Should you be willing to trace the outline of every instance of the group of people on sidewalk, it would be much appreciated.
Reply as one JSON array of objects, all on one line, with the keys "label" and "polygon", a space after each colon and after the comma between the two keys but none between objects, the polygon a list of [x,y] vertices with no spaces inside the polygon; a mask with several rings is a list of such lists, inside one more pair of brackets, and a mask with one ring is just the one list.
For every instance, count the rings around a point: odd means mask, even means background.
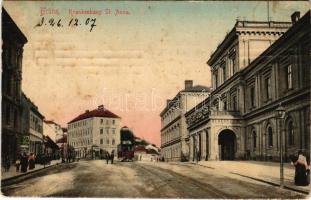
[{"label": "group of people on sidewalk", "polygon": [[105,156],[105,158],[108,165],[109,161],[110,160],[111,160],[111,164],[113,164],[114,158],[114,151],[113,149],[110,155],[108,151]]},{"label": "group of people on sidewalk", "polygon": [[310,161],[308,160],[307,159],[303,152],[303,151],[300,150],[298,153],[298,156],[290,156],[291,160],[295,167],[295,175],[294,182],[295,180],[295,185],[300,186],[306,186],[310,184]]},{"label": "group of people on sidewalk", "polygon": [[27,172],[28,167],[29,169],[30,170],[35,169],[35,162],[36,156],[32,153],[31,152],[28,156],[26,153],[22,153],[24,154],[19,155],[17,159],[15,164],[16,168],[16,172],[19,172],[21,167],[21,172],[25,173],[26,172]]},{"label": "group of people on sidewalk", "polygon": [[[33,153],[27,154],[25,152],[23,153],[18,155],[15,162],[15,166],[16,172],[20,172],[24,173],[28,171],[26,170],[31,170],[35,169],[36,163],[43,164],[43,165],[48,164],[50,164],[51,158],[51,156],[45,156],[41,155],[37,156]],[[5,172],[9,172],[12,165],[12,161],[10,160],[9,156],[4,156],[2,163],[3,163],[4,171]]]}]

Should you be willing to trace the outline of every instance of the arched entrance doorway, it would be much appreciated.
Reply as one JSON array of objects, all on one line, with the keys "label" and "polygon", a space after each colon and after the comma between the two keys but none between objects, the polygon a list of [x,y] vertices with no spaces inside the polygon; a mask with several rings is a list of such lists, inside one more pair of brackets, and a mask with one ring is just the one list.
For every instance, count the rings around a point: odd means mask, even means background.
[{"label": "arched entrance doorway", "polygon": [[219,154],[219,156],[220,160],[234,160],[235,156],[236,146],[236,138],[235,133],[231,130],[228,129],[221,131],[218,136]]}]

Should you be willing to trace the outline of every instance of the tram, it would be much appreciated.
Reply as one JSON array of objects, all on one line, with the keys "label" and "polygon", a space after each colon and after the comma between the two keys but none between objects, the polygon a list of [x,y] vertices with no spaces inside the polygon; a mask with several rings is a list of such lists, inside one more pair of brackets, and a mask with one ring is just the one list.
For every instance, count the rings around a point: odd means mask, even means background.
[{"label": "tram", "polygon": [[120,131],[120,143],[118,146],[118,160],[123,161],[133,161],[134,155],[134,136],[133,132],[127,127],[125,125]]}]

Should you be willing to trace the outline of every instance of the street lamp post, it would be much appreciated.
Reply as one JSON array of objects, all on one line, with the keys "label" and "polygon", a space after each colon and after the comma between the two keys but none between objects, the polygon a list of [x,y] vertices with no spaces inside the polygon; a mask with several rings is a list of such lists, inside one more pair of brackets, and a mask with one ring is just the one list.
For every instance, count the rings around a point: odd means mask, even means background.
[{"label": "street lamp post", "polygon": [[278,108],[276,109],[277,113],[277,116],[279,120],[279,124],[280,144],[280,187],[283,188],[284,186],[284,169],[283,152],[283,139],[282,122],[283,118],[284,120],[285,115],[285,111],[284,107],[280,104]]}]

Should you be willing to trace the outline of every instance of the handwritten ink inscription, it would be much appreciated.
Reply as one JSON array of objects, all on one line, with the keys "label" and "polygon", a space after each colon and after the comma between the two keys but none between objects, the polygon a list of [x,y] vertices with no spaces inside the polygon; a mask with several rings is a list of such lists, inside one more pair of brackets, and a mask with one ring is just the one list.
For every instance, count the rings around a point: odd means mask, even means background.
[{"label": "handwritten ink inscription", "polygon": [[70,27],[85,26],[89,26],[89,31],[91,32],[96,25],[96,18],[88,18],[85,20],[80,20],[77,18],[71,18],[69,22],[65,23],[64,19],[60,18],[56,19],[52,17],[52,18],[45,19],[45,17],[42,17],[40,21],[35,27],[49,26],[54,27],[64,27],[64,25]]},{"label": "handwritten ink inscription", "polygon": [[[65,16],[61,16],[60,17],[61,13],[58,9],[41,7],[40,10],[40,14],[41,18],[40,18],[38,23],[35,26],[35,28],[48,26],[49,27],[54,27],[58,28],[67,27],[86,27],[91,33],[95,26],[97,26],[96,23],[97,17],[102,15],[111,16],[127,16],[132,14],[127,10],[125,9],[117,9],[111,10],[113,9],[108,8],[101,10],[94,10],[90,9],[86,10],[82,9],[78,10],[72,9],[68,9],[69,18]],[[83,14],[83,19],[79,18],[79,16],[82,16]]]}]

